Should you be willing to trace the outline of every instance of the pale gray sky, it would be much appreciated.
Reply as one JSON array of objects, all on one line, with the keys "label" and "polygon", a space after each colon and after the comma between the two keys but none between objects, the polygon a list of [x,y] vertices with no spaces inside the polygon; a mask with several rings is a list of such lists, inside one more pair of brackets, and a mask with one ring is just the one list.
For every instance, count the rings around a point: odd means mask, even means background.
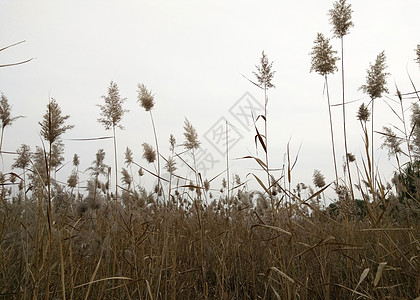
[{"label": "pale gray sky", "polygon": [[[276,72],[273,82],[277,88],[270,91],[268,108],[269,136],[271,164],[273,168],[282,166],[287,144],[290,139],[291,156],[295,155],[302,142],[302,146],[293,177],[294,185],[301,181],[311,185],[313,170],[319,168],[329,182],[334,180],[326,99],[323,95],[323,78],[315,73],[310,73],[310,54],[317,32],[332,37],[328,14],[334,0],[262,1],[182,0],[178,1],[40,0],[0,0],[0,47],[24,40],[27,42],[0,53],[0,64],[14,62],[34,57],[33,61],[24,65],[0,69],[0,91],[6,95],[13,106],[13,113],[26,116],[6,130],[3,150],[14,151],[24,142],[34,148],[40,144],[39,125],[50,96],[56,99],[65,114],[70,114],[69,123],[77,126],[64,135],[64,139],[95,137],[109,135],[97,121],[99,109],[96,105],[101,103],[111,80],[119,85],[121,96],[127,97],[126,106],[130,111],[123,119],[124,131],[118,131],[119,165],[123,167],[123,154],[126,146],[132,148],[137,162],[146,165],[142,157],[142,142],[154,143],[149,116],[137,103],[137,83],[143,83],[155,92],[156,106],[153,110],[162,154],[168,156],[168,137],[172,132],[181,144],[184,118],[188,118],[197,129],[204,149],[220,162],[205,175],[209,177],[224,171],[226,159],[204,138],[204,134],[223,117],[238,128],[243,137],[232,149],[230,153],[232,168],[244,178],[253,165],[233,158],[255,153],[251,128],[242,125],[229,110],[247,92],[262,103],[264,95],[241,75],[253,78],[253,72],[260,59],[262,50],[266,52]],[[414,59],[414,49],[420,41],[418,13],[420,9],[419,0],[392,1],[388,0],[348,1],[352,5],[354,26],[345,40],[346,97],[348,101],[362,99],[347,107],[349,150],[360,159],[362,152],[360,128],[355,116],[359,104],[370,101],[358,88],[365,83],[366,70],[379,52],[386,50],[390,94],[394,94],[394,80],[403,92],[413,91],[407,76],[407,67],[415,83],[420,84],[420,70]],[[65,141],[65,157],[68,162],[76,152],[81,156],[81,169],[88,168],[97,150],[103,147],[107,153],[108,164],[112,164],[112,141],[90,142]],[[375,126],[378,130],[389,122],[399,125],[385,104],[378,103],[376,107]],[[333,109],[339,163],[343,154],[341,107]],[[337,73],[329,77],[332,103],[341,102],[340,77]],[[384,151],[375,157],[383,170],[383,175],[389,178],[393,170]],[[339,40],[332,39],[332,46],[339,51]],[[68,176],[71,167],[59,171]],[[14,161],[11,156],[6,156],[5,163]],[[378,148],[380,139],[376,137]]]}]

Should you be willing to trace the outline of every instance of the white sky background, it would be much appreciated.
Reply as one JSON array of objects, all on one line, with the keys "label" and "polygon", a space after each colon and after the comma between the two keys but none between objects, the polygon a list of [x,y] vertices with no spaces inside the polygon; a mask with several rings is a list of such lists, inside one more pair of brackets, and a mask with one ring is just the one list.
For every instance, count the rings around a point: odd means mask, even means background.
[{"label": "white sky background", "polygon": [[[183,142],[183,123],[186,116],[198,131],[202,145],[220,161],[206,176],[210,178],[224,170],[226,161],[202,136],[224,115],[233,125],[239,125],[227,110],[247,91],[262,103],[264,94],[241,75],[254,79],[253,72],[263,49],[273,63],[275,89],[270,90],[268,108],[270,167],[281,168],[289,139],[292,159],[302,145],[293,175],[293,187],[299,182],[312,184],[313,169],[320,169],[328,182],[334,181],[327,103],[323,93],[323,77],[310,72],[310,54],[317,32],[332,37],[327,11],[333,7],[333,0],[265,1],[186,1],[108,1],[67,1],[10,1],[0,0],[0,48],[25,39],[23,44],[0,52],[0,64],[11,63],[34,57],[33,61],[24,65],[0,69],[0,91],[4,93],[13,107],[12,114],[27,116],[6,129],[3,150],[14,151],[23,143],[32,146],[41,145],[38,122],[42,119],[50,96],[56,99],[64,113],[71,116],[68,122],[77,126],[64,135],[66,163],[77,153],[81,158],[81,171],[89,167],[98,149],[106,149],[108,165],[113,165],[112,141],[76,142],[67,139],[112,135],[98,123],[99,107],[112,79],[117,83],[122,97],[127,97],[125,108],[130,110],[123,120],[124,131],[118,130],[119,167],[123,167],[125,146],[130,146],[137,162],[151,169],[141,157],[143,141],[155,145],[149,115],[137,103],[137,83],[143,83],[155,93],[155,107],[153,111],[162,155],[167,156],[169,134],[174,134],[179,144]],[[385,0],[352,0],[354,26],[345,38],[346,100],[360,100],[347,106],[349,151],[355,154],[360,163],[363,152],[360,126],[355,116],[360,103],[370,101],[358,88],[365,83],[366,70],[383,49],[387,57],[389,90],[391,95],[395,94],[394,80],[403,93],[413,91],[407,75],[407,67],[415,83],[420,87],[420,69],[414,61],[416,44],[420,43],[419,22],[420,1],[416,0],[393,1]],[[232,171],[241,174],[242,180],[257,165],[232,159],[255,153],[252,131],[243,130],[244,138],[230,152]],[[386,104],[377,101],[375,107],[375,130],[389,124],[400,125]],[[333,117],[338,161],[341,166],[343,151],[341,107],[333,107]],[[338,72],[329,77],[331,103],[341,103],[341,78]],[[385,151],[378,151],[375,158],[383,176],[389,180],[393,170]],[[60,171],[64,181],[71,172],[71,163]],[[4,156],[4,173],[13,161],[13,156]],[[339,52],[339,40],[332,39],[332,46]],[[220,179],[211,188],[220,189]],[[381,140],[377,135],[375,145],[379,148]]]}]

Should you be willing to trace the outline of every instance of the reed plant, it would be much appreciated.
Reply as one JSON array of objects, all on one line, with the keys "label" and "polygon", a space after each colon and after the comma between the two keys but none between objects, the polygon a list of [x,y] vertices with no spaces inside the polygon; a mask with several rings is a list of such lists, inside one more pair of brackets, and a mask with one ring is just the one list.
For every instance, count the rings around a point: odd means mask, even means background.
[{"label": "reed plant", "polygon": [[[371,148],[371,161],[372,165],[371,170],[371,174],[373,189],[375,189],[376,183],[375,172],[374,149],[374,105],[375,99],[381,98],[383,94],[388,92],[386,78],[390,74],[385,71],[386,67],[386,57],[384,51],[383,51],[377,55],[377,56],[374,64],[370,64],[370,67],[367,71],[366,80],[366,84],[362,85],[361,88],[371,99],[371,142],[370,140]],[[375,196],[375,193],[372,194]]]},{"label": "reed plant", "polygon": [[67,130],[72,129],[75,125],[64,125],[65,121],[71,116],[67,115],[63,116],[59,106],[55,99],[50,99],[47,106],[47,110],[43,117],[43,121],[38,123],[41,127],[41,135],[49,144],[49,151],[46,153],[45,148],[43,152],[45,160],[45,166],[44,170],[46,171],[47,178],[47,194],[48,198],[47,215],[48,219],[49,235],[53,234],[52,233],[52,210],[51,203],[52,199],[51,186],[52,182],[51,174],[53,167],[57,166],[57,165],[53,158],[59,156],[59,151],[56,151],[56,155],[53,154],[53,150],[59,150],[60,140],[61,135],[67,131]]},{"label": "reed plant", "polygon": [[330,100],[328,82],[328,74],[331,74],[338,70],[336,66],[336,61],[339,59],[335,55],[337,52],[333,50],[329,43],[329,39],[324,37],[324,34],[318,33],[316,39],[314,43],[313,51],[311,53],[312,60],[310,72],[315,71],[324,77],[324,85],[327,97],[330,127],[331,141],[335,175],[336,180],[335,183],[338,188],[339,183],[336,158],[334,138],[333,123],[331,111],[331,107]]},{"label": "reed plant", "polygon": [[153,117],[152,110],[154,107],[155,103],[154,96],[155,96],[152,91],[147,89],[147,87],[143,84],[138,84],[138,101],[140,105],[144,108],[146,112],[149,112],[151,120],[154,135],[157,154],[157,173],[158,185],[158,189],[163,191],[163,187],[162,186],[160,172],[161,172],[160,163],[160,156],[158,139],[156,131],[156,129]]},{"label": "reed plant", "polygon": [[333,27],[332,31],[335,37],[340,39],[341,51],[341,76],[342,98],[342,105],[343,127],[344,138],[345,160],[349,183],[352,199],[354,199],[354,195],[349,160],[348,144],[347,137],[346,114],[345,88],[344,63],[344,36],[348,35],[350,28],[354,26],[352,19],[352,12],[351,5],[345,0],[339,0],[334,2],[333,9],[330,9],[328,14],[330,18],[330,22]]},{"label": "reed plant", "polygon": [[[258,144],[264,150],[264,161],[257,157],[251,156],[243,157],[254,159],[262,169],[267,178],[267,182],[265,185],[257,175],[253,174],[254,177],[263,189],[266,194],[270,198],[272,211],[274,216],[275,204],[271,189],[271,179],[269,163],[268,140],[268,122],[267,118],[268,108],[268,90],[276,86],[272,83],[275,72],[272,68],[274,62],[269,62],[268,57],[263,50],[260,60],[260,64],[255,66],[257,70],[253,72],[257,80],[255,82],[249,79],[250,82],[259,88],[264,91],[264,113],[257,116],[252,116],[255,118],[254,125],[256,135],[255,136],[255,146],[258,153]],[[257,121],[261,119],[263,123],[263,132],[262,134],[258,128]]]},{"label": "reed plant", "polygon": [[4,135],[5,128],[12,125],[14,121],[20,118],[23,118],[23,116],[16,116],[12,117],[11,113],[12,107],[9,103],[8,98],[2,93],[0,97],[0,114],[1,126],[0,147],[0,155],[2,150]]},{"label": "reed plant", "polygon": [[115,204],[118,209],[118,170],[117,149],[116,128],[125,129],[121,124],[122,119],[124,115],[129,110],[123,109],[123,104],[127,98],[121,98],[118,86],[115,82],[111,81],[111,82],[108,88],[108,94],[105,96],[101,96],[104,100],[105,104],[97,105],[100,109],[100,113],[101,117],[97,121],[102,124],[107,131],[112,129],[113,135],[114,155],[115,177]]},{"label": "reed plant", "polygon": [[[177,145],[175,137],[170,135],[168,153],[159,153],[155,129],[155,147],[143,142],[143,162],[127,147],[125,153],[125,167],[120,170],[122,184],[116,192],[115,199],[121,199],[119,206],[114,205],[110,187],[110,166],[106,165],[105,150],[99,149],[86,173],[90,176],[85,187],[78,177],[81,158],[75,154],[68,182],[61,182],[51,175],[63,164],[64,145],[60,137],[71,127],[55,101],[51,100],[41,123],[41,135],[49,144],[49,148],[36,147],[34,151],[26,144],[17,149],[12,171],[0,174],[0,298],[9,299],[325,299],[420,299],[420,109],[415,95],[418,91],[402,92],[397,90],[396,98],[388,105],[402,123],[381,129],[382,145],[398,165],[390,182],[373,172],[372,135],[369,126],[375,112],[369,105],[361,104],[355,117],[360,121],[364,149],[362,157],[347,156],[357,171],[356,187],[362,199],[356,199],[347,186],[336,185],[335,199],[327,206],[318,202],[331,185],[319,171],[314,172],[313,183],[292,185],[299,153],[294,160],[288,145],[281,174],[276,177],[269,166],[268,135],[255,125],[257,145],[264,148],[264,158],[249,156],[268,177],[266,183],[254,174],[259,188],[251,190],[241,174],[235,174],[233,187],[229,189],[226,177],[218,187],[214,178],[204,181],[195,157],[200,145],[198,132],[189,120],[184,120],[184,141]],[[259,117],[267,127],[267,90],[274,71],[264,53],[257,79],[265,93],[265,113]],[[133,171],[136,167],[140,177],[145,176],[160,180],[156,188],[148,191],[142,185],[142,179],[136,184]],[[384,79],[384,57],[379,56],[379,63],[373,65],[372,78]],[[379,83],[376,95],[370,88],[375,86],[368,78],[365,90],[374,100],[385,91],[385,86]],[[165,168],[169,174],[169,181],[160,175],[159,157],[165,157]],[[188,170],[191,175],[181,176],[181,162]],[[168,184],[167,195],[161,193],[162,184]],[[75,197],[74,188],[80,183],[81,192]],[[171,185],[173,177],[182,183]]]}]

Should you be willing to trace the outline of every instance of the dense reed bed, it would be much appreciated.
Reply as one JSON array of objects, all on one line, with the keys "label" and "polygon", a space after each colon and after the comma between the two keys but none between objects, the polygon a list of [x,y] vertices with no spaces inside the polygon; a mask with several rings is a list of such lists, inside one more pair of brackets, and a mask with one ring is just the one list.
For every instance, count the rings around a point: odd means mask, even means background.
[{"label": "dense reed bed", "polygon": [[[115,209],[114,201],[98,204],[76,201],[73,196],[63,192],[55,192],[50,235],[48,224],[45,201],[25,203],[22,198],[3,202],[1,213],[0,284],[2,297],[13,299],[202,299],[339,299],[361,298],[376,299],[413,299],[419,295],[419,253],[420,249],[418,205],[415,212],[399,202],[389,203],[386,208],[374,207],[371,213],[381,215],[380,219],[373,223],[356,204],[340,202],[332,209],[320,210],[315,203],[304,202],[297,198],[285,203],[275,196],[276,208],[273,216],[269,198],[239,190],[229,199],[218,199],[207,205],[193,205],[188,209],[179,205],[186,197],[180,195],[174,203],[158,204],[149,196],[123,195],[124,204]],[[251,206],[251,198],[257,202],[256,206]]]}]

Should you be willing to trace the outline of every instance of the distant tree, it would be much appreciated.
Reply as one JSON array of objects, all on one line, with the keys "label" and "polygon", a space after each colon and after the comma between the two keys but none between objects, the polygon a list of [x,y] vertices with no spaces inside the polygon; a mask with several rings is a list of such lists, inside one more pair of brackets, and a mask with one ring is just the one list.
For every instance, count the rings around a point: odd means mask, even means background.
[{"label": "distant tree", "polygon": [[115,202],[118,207],[118,172],[117,155],[116,128],[124,129],[122,125],[120,124],[123,116],[129,110],[123,109],[123,104],[127,98],[121,98],[119,91],[118,85],[112,81],[108,89],[108,94],[102,97],[106,103],[103,105],[98,105],[101,111],[100,112],[101,117],[97,121],[104,126],[106,130],[112,129],[113,133],[114,151],[115,180]]}]

